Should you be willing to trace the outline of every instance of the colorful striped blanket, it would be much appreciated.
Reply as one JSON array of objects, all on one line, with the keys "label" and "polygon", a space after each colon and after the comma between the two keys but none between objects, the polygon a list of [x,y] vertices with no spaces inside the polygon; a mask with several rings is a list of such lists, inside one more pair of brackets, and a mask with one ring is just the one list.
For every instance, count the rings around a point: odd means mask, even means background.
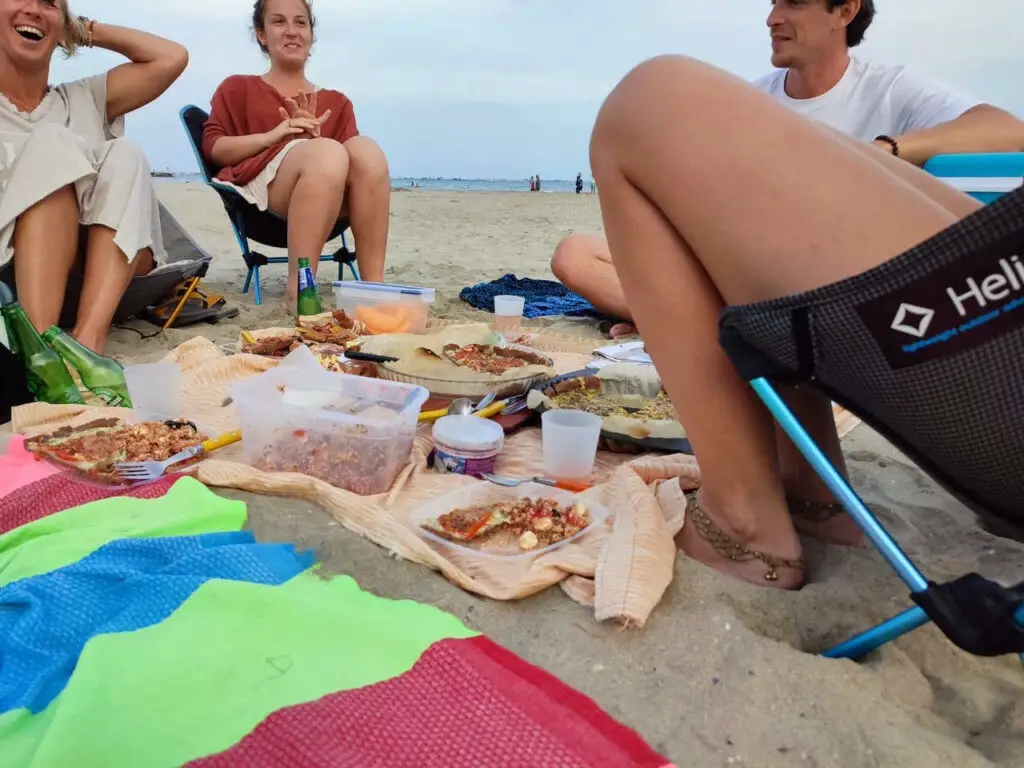
[{"label": "colorful striped blanket", "polygon": [[0,473],[7,482],[0,503],[0,765],[10,768],[210,766],[323,768],[605,768],[666,768],[668,761],[584,696],[430,605],[384,599],[360,590],[353,578],[318,574],[312,556],[286,544],[257,542],[247,530],[245,504],[220,498],[193,478],[169,479],[120,495],[55,474],[12,482],[13,464],[0,457]]}]

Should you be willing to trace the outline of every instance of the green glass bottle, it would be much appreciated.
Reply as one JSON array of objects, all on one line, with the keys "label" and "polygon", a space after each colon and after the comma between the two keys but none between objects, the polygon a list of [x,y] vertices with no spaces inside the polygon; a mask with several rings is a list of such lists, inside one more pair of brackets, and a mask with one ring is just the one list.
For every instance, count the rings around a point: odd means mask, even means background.
[{"label": "green glass bottle", "polygon": [[316,282],[311,269],[309,258],[298,258],[298,284],[297,315],[302,316],[316,315],[323,312],[322,302],[319,295]]},{"label": "green glass bottle", "polygon": [[38,401],[55,404],[80,404],[84,402],[78,388],[60,355],[47,345],[31,323],[20,304],[13,302],[0,306],[0,312],[7,329],[12,350],[21,362],[25,370],[28,389]]},{"label": "green glass bottle", "polygon": [[122,366],[112,359],[99,355],[81,344],[57,326],[52,326],[43,335],[43,340],[69,365],[77,371],[85,387],[107,405],[113,407],[132,407]]}]

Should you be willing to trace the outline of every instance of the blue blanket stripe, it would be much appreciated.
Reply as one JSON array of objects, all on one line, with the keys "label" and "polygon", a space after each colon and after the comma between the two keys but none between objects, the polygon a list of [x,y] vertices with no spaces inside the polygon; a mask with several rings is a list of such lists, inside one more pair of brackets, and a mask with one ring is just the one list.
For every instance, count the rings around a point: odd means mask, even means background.
[{"label": "blue blanket stripe", "polygon": [[152,626],[166,619],[209,579],[224,579],[270,585],[280,585],[313,566],[313,553],[297,553],[293,545],[256,543],[252,532],[242,531],[148,539],[121,539],[110,542],[78,562],[51,572],[18,581],[0,588],[0,713],[26,706],[33,714],[44,710],[64,689],[88,640],[100,634],[126,632]]}]

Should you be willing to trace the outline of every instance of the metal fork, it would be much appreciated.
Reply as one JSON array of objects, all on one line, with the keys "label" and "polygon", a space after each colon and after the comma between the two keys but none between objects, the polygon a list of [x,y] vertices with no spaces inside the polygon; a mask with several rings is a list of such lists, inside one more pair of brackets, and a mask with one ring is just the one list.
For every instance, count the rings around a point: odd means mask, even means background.
[{"label": "metal fork", "polygon": [[120,478],[128,482],[143,482],[160,478],[165,474],[168,468],[181,462],[205,455],[214,450],[240,441],[242,437],[241,430],[236,430],[205,441],[198,445],[190,447],[163,461],[152,460],[139,462],[124,462],[116,464],[114,468]]},{"label": "metal fork", "polygon": [[521,412],[527,408],[527,401],[525,395],[518,395],[507,400],[504,407],[501,411],[501,415],[513,415]]}]

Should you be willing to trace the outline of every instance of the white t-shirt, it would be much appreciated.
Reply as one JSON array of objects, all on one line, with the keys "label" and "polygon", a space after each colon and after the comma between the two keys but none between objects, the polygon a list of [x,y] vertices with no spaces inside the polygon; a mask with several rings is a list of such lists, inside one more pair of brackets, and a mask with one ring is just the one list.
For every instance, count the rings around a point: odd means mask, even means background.
[{"label": "white t-shirt", "polygon": [[851,57],[851,62],[842,79],[829,91],[819,96],[807,99],[793,99],[785,93],[786,69],[777,70],[755,82],[754,86],[795,111],[860,140],[870,141],[881,135],[896,137],[915,131],[930,128],[957,118],[970,109],[983,103],[958,92],[936,80],[916,73],[901,65],[890,65]]}]

